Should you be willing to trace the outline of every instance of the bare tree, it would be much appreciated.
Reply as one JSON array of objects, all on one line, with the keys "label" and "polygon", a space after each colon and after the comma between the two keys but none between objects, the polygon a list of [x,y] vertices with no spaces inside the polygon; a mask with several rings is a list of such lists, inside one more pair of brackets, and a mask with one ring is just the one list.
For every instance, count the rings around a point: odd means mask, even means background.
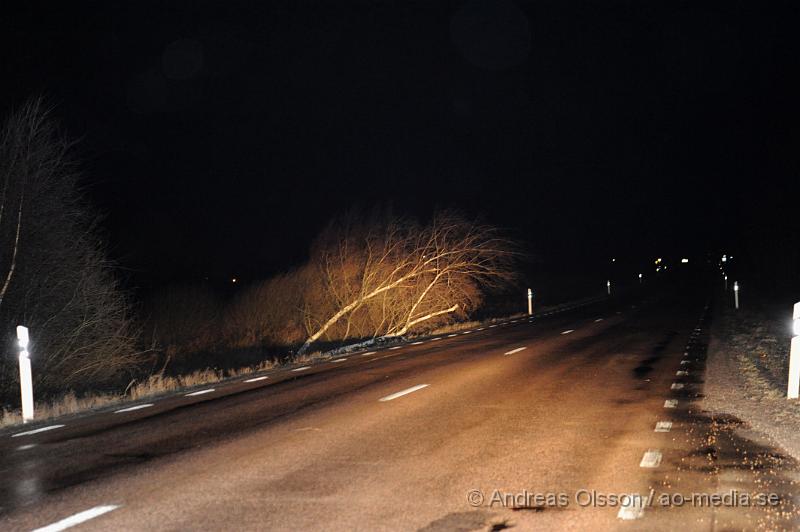
[{"label": "bare tree", "polygon": [[312,253],[312,264],[322,281],[324,298],[310,298],[306,311],[306,322],[309,335],[299,352],[305,352],[311,344],[338,327],[345,327],[335,336],[350,337],[354,331],[361,335],[371,326],[373,335],[402,335],[426,322],[459,312],[467,312],[479,303],[482,290],[511,280],[514,276],[515,245],[495,228],[478,222],[472,222],[453,212],[443,212],[436,215],[430,224],[424,227],[403,217],[362,222],[351,215],[330,225],[317,242]]},{"label": "bare tree", "polygon": [[[129,317],[129,306],[112,273],[99,237],[96,217],[92,216],[79,189],[77,168],[70,156],[71,143],[58,134],[54,124],[41,100],[36,99],[29,102],[9,117],[0,133],[0,181],[2,185],[0,200],[0,320],[5,338],[12,338],[14,324],[23,323],[31,328],[34,372],[40,390],[54,392],[104,381],[133,366],[138,359],[135,347],[136,332]],[[16,372],[7,358],[0,365],[0,394],[16,380]]]}]

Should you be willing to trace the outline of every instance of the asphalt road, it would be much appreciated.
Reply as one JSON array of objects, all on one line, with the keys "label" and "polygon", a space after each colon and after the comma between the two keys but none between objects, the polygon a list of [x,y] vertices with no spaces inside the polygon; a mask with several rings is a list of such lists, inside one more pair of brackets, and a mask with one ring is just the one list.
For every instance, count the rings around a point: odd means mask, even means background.
[{"label": "asphalt road", "polygon": [[[608,301],[565,312],[378,351],[348,354],[340,360],[266,373],[267,379],[223,383],[203,394],[166,396],[141,409],[117,413],[110,411],[0,433],[0,530],[28,530],[55,524],[102,530],[368,530],[633,529],[650,530],[739,528],[754,525],[787,508],[791,481],[773,475],[771,482],[784,506],[765,509],[670,507],[652,503],[659,494],[678,491],[717,492],[731,483],[747,491],[761,486],[741,464],[741,452],[756,444],[734,440],[726,425],[702,416],[691,406],[701,392],[705,340],[709,314],[703,297],[671,295],[644,300]],[[650,499],[625,505],[600,500],[634,493]],[[63,426],[30,434],[18,434],[55,425]],[[764,455],[774,456],[776,450],[758,447]],[[730,461],[730,469],[718,468],[721,459]]]}]

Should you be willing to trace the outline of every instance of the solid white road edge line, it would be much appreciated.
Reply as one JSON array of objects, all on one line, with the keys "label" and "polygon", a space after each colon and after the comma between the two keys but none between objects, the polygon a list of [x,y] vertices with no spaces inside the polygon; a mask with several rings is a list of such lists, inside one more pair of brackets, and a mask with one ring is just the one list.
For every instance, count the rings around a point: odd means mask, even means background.
[{"label": "solid white road edge line", "polygon": [[17,433],[12,435],[11,437],[17,437],[31,435],[60,428],[66,426],[62,424],[55,424],[57,425],[52,425],[28,431]]},{"label": "solid white road edge line", "polygon": [[645,468],[656,468],[660,465],[662,458],[662,453],[658,450],[649,449],[645,452],[642,459],[640,463],[640,467]]},{"label": "solid white road edge line", "polygon": [[371,355],[376,353],[376,351],[367,351],[369,352],[362,353],[361,356],[366,356]]},{"label": "solid white road edge line", "polygon": [[395,393],[384,397],[379,399],[380,402],[384,402],[393,400],[403,396],[414,392],[429,386],[429,384],[420,384]]},{"label": "solid white road edge line", "polygon": [[310,366],[304,366],[290,370],[293,372],[297,372],[304,371],[310,369]]},{"label": "solid white road edge line", "polygon": [[120,507],[119,505],[106,505],[102,506],[97,506],[86,511],[80,512],[50,525],[36,529],[32,532],[57,532],[62,531],[112,511]]},{"label": "solid white road edge line", "polygon": [[522,347],[516,348],[505,353],[504,354],[505,356],[514,354],[521,351],[525,350],[528,347],[524,346]]},{"label": "solid white road edge line", "polygon": [[142,404],[129,407],[117,410],[113,413],[122,413],[134,411],[154,406],[154,404],[150,403],[145,403],[147,404]]},{"label": "solid white road edge line", "polygon": [[261,377],[256,377],[248,379],[243,382],[247,383],[250,383],[257,382],[268,379],[268,376],[259,376]]},{"label": "solid white road edge line", "polygon": [[343,362],[347,360],[347,358],[338,358],[333,360],[332,363],[336,363]]}]

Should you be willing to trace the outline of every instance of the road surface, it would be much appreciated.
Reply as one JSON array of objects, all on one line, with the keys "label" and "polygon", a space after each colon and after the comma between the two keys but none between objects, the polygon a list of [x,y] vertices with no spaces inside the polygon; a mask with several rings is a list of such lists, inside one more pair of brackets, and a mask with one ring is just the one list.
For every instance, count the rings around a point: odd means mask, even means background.
[{"label": "road surface", "polygon": [[[673,295],[597,303],[554,315],[446,335],[397,348],[349,354],[340,359],[261,375],[159,399],[123,412],[109,411],[0,432],[0,530],[29,530],[51,525],[89,530],[438,530],[565,529],[706,530],[793,526],[791,463],[777,452],[736,435],[737,420],[706,416],[697,410],[696,399],[702,392],[703,367],[710,312],[703,297]],[[700,507],[693,503],[664,505],[664,496],[725,493],[735,489],[746,493],[773,492],[779,503],[762,507]]]}]

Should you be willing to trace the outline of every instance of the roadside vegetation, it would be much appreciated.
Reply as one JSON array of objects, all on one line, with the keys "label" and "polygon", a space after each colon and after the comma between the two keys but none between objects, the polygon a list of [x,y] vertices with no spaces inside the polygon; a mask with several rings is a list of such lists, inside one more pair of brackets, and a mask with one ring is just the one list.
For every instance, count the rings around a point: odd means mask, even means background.
[{"label": "roadside vegetation", "polygon": [[379,210],[367,215],[351,212],[332,221],[311,244],[308,262],[290,271],[241,286],[236,293],[221,295],[210,286],[201,284],[167,287],[142,298],[137,305],[119,283],[114,265],[107,260],[98,216],[85,199],[71,141],[60,134],[50,111],[40,99],[34,99],[10,115],[0,133],[0,317],[5,355],[0,363],[0,426],[18,421],[19,390],[15,326],[22,323],[30,329],[33,372],[39,418],[148,397],[266,369],[276,364],[316,359],[321,353],[348,344],[400,338],[458,326],[484,307],[488,296],[511,286],[517,278],[518,245],[496,228],[450,211],[441,211],[425,222]]}]

